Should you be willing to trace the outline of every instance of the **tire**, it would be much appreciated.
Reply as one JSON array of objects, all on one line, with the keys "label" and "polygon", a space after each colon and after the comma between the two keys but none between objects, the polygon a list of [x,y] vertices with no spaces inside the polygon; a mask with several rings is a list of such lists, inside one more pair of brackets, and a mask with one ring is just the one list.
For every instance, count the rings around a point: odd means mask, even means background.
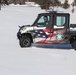
[{"label": "tire", "polygon": [[30,47],[31,46],[31,42],[30,38],[26,37],[27,36],[22,36],[19,41],[20,47],[23,47],[21,48],[26,47]]},{"label": "tire", "polygon": [[71,44],[73,48],[75,51],[76,49],[76,41],[75,41]]}]

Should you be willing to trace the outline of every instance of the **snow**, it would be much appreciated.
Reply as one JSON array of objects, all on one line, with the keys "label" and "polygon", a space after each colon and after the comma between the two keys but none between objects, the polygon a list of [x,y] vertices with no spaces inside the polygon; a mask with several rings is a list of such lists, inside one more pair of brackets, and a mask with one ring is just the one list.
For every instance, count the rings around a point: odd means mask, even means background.
[{"label": "snow", "polygon": [[[70,4],[75,0],[68,0],[68,3]],[[58,0],[61,1],[63,4],[65,0]]]},{"label": "snow", "polygon": [[[35,19],[36,18],[38,13],[44,12],[46,11],[42,10],[38,7],[32,7],[20,6],[16,6],[12,5],[10,6],[6,6],[2,7],[2,10],[0,12],[0,75],[75,75],[76,73],[76,51],[72,49],[71,45],[66,45],[68,44],[64,45],[37,45],[37,48],[34,44],[32,47],[26,48],[20,48],[18,39],[17,39],[16,35],[18,31],[18,25],[32,24]],[[71,10],[67,11],[70,12],[72,17],[71,21],[72,23],[74,19],[74,24],[76,19],[75,20],[76,13],[71,13]]]}]

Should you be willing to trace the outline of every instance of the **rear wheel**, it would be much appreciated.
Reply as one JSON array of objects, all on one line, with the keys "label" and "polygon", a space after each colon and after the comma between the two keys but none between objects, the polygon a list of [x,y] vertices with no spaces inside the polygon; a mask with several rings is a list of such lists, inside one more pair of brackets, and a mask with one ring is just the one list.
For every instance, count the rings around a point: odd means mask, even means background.
[{"label": "rear wheel", "polygon": [[23,36],[22,36],[19,41],[20,46],[23,47],[30,47],[31,45],[31,41],[29,37]]},{"label": "rear wheel", "polygon": [[71,44],[73,48],[74,49],[76,50],[76,41],[75,41]]}]

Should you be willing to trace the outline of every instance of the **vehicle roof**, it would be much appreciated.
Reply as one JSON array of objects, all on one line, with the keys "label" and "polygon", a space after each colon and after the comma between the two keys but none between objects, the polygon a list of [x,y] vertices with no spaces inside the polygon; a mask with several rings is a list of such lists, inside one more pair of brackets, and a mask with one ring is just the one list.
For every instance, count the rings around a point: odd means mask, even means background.
[{"label": "vehicle roof", "polygon": [[71,15],[68,13],[66,13],[54,11],[50,11],[45,13],[41,13],[38,15],[45,15],[56,14],[62,14]]}]

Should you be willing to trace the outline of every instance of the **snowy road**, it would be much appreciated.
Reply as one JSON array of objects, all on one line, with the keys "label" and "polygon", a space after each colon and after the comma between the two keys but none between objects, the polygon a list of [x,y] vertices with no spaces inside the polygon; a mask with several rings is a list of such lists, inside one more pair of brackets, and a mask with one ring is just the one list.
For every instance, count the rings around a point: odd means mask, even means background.
[{"label": "snowy road", "polygon": [[0,12],[0,75],[76,75],[76,51],[73,50],[70,45],[63,45],[65,46],[57,45],[53,45],[49,46],[51,45],[45,46],[46,45],[41,46],[41,45],[37,47],[36,48],[33,44],[33,46],[29,48],[20,48],[16,35],[18,30],[18,25],[31,24],[32,24],[36,17],[38,13],[43,12],[45,11],[40,9],[41,8],[35,7],[37,8],[33,7],[17,6],[6,6],[1,8],[3,9]]}]

